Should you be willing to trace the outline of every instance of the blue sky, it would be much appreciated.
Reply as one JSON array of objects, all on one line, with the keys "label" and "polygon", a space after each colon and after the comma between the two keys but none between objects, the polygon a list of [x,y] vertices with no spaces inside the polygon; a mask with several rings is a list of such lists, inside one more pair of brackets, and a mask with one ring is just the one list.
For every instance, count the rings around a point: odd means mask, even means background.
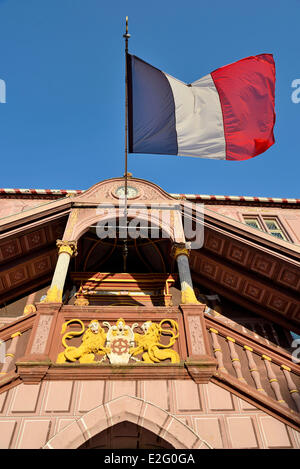
[{"label": "blue sky", "polygon": [[153,65],[186,82],[192,82],[217,68],[245,57],[262,53],[273,53],[276,65],[276,106],[275,145],[258,157],[243,162],[219,161],[171,156],[129,155],[129,170],[135,176],[153,181],[169,192],[282,197],[299,197],[300,149],[300,105],[292,102],[292,81],[300,77],[300,55],[299,30],[300,0],[242,2],[233,0],[208,2],[193,0],[186,2],[174,0],[119,0],[109,2],[101,0],[0,0],[0,79],[5,81],[7,89],[6,104],[0,103],[0,151],[1,159],[0,188],[25,188],[86,189],[100,180],[124,174],[124,44],[123,39],[125,16],[129,15],[130,51]]}]

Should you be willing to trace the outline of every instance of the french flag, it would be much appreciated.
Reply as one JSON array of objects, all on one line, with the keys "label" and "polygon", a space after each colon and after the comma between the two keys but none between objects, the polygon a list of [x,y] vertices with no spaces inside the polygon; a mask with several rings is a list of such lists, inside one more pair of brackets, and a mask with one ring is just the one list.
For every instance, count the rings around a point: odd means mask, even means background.
[{"label": "french flag", "polygon": [[127,54],[129,140],[129,152],[186,156],[227,160],[246,160],[264,152],[274,143],[273,129],[275,121],[275,63],[271,54],[263,54],[246,58],[232,64],[219,68],[189,85],[163,72],[133,55]]}]

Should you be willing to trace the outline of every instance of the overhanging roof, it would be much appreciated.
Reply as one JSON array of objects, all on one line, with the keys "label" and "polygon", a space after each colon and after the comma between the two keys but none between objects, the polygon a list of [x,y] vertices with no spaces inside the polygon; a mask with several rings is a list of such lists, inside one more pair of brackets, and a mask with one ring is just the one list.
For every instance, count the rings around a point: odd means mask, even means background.
[{"label": "overhanging roof", "polygon": [[[300,206],[300,199],[296,198],[261,197],[259,196],[244,196],[222,195],[192,194],[176,193],[170,193],[169,195],[177,199],[205,202],[234,203],[239,204],[243,203],[250,204],[281,204],[279,205],[286,204],[292,206]],[[40,198],[56,198],[66,196],[82,194],[86,190],[47,189],[5,188],[0,188],[0,196],[7,196],[20,197],[24,196]]]},{"label": "overhanging roof", "polygon": [[[299,300],[300,280],[299,274],[300,260],[300,246],[277,239],[270,235],[207,208],[205,212],[205,240],[203,248],[191,252],[191,266],[194,280],[253,311],[294,330],[299,330],[300,318],[300,304]],[[80,207],[85,201],[87,194],[94,194],[89,204],[97,204],[97,191],[104,184],[115,183],[119,178],[100,182],[87,191],[72,193],[70,197],[53,196],[52,200],[17,214],[12,215],[0,220],[0,298],[10,298],[25,285],[38,280],[37,266],[47,266],[47,275],[51,277],[55,262],[55,239],[62,237],[55,228],[60,226],[62,232],[68,215],[73,206]],[[150,187],[170,200],[172,195],[166,193],[156,185],[140,179],[131,178],[137,185]],[[297,202],[285,202],[289,199],[276,199],[277,203],[293,203],[297,206]],[[184,199],[179,194],[177,199]],[[34,247],[31,240],[36,240]],[[13,279],[18,280],[15,285]],[[17,193],[13,196],[18,197]]]}]

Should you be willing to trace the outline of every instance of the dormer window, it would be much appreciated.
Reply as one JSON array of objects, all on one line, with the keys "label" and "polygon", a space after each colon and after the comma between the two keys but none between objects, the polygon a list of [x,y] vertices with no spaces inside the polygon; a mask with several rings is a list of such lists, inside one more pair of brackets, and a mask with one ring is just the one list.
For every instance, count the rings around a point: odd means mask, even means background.
[{"label": "dormer window", "polygon": [[278,222],[275,218],[264,218],[264,221],[268,229],[268,232],[272,235],[280,239],[287,240],[287,238],[284,234],[283,231]]},{"label": "dormer window", "polygon": [[259,229],[262,229],[257,218],[245,218],[245,223],[249,226]]},{"label": "dormer window", "polygon": [[291,241],[287,235],[281,223],[277,217],[269,217],[258,215],[253,216],[243,216],[245,223],[249,226],[254,228],[259,229],[272,235],[280,239],[287,241]]}]

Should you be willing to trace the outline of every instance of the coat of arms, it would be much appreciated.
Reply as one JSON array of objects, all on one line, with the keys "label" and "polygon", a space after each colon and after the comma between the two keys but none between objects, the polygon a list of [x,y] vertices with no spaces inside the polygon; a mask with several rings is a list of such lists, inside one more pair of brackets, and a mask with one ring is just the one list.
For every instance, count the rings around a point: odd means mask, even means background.
[{"label": "coat of arms", "polygon": [[[101,326],[98,320],[92,320],[86,329],[81,319],[73,319],[64,323],[62,329],[63,336],[62,341],[65,350],[58,355],[56,363],[76,362],[78,359],[80,363],[106,362],[119,365],[127,364],[131,361],[140,361],[148,363],[158,363],[169,358],[172,364],[180,362],[180,358],[177,352],[171,348],[174,344],[179,335],[178,326],[177,322],[172,319],[164,319],[158,323],[147,321],[140,326],[137,322],[129,326],[121,317],[113,326],[105,320]],[[82,335],[81,343],[80,347],[70,346],[65,341]],[[69,325],[75,323],[79,324],[82,328],[78,331],[70,331],[65,333],[66,329]],[[162,336],[168,336],[168,343],[163,343]],[[141,333],[134,331],[140,327]],[[106,332],[104,328],[108,328]]]}]

